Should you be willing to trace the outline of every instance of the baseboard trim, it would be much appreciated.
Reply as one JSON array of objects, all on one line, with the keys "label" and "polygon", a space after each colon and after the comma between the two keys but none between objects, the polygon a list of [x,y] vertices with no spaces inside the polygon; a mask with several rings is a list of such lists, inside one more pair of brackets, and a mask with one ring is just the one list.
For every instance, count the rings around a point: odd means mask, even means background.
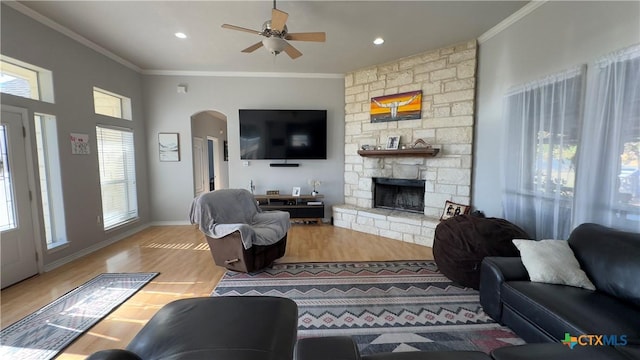
[{"label": "baseboard trim", "polygon": [[87,248],[81,250],[73,254],[60,259],[45,265],[44,264],[43,271],[48,272],[54,269],[85,256],[128,237],[148,228],[152,225],[148,223],[139,226],[93,245]]},{"label": "baseboard trim", "polygon": [[192,225],[190,221],[182,220],[184,221],[155,221],[150,223],[150,226],[177,226],[188,225]]}]

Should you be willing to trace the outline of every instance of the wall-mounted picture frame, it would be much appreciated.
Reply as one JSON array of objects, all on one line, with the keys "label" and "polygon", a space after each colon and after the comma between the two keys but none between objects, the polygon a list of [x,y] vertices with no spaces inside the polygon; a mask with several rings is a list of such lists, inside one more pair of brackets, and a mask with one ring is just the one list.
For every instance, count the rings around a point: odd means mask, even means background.
[{"label": "wall-mounted picture frame", "polygon": [[470,206],[456,203],[450,201],[446,201],[440,220],[444,220],[460,215],[465,214],[469,214],[470,210]]},{"label": "wall-mounted picture frame", "polygon": [[72,151],[70,152],[73,154],[87,155],[90,154],[89,139],[89,135],[87,134],[74,133],[70,133],[70,138]]},{"label": "wall-mounted picture frame", "polygon": [[180,161],[180,154],[179,133],[158,133],[159,158],[161,162],[176,162]]},{"label": "wall-mounted picture frame", "polygon": [[399,148],[400,136],[394,135],[388,137],[386,145],[386,149],[389,149],[396,150]]},{"label": "wall-mounted picture frame", "polygon": [[404,120],[421,119],[422,90],[414,91],[390,95],[375,97],[371,97],[370,112],[371,123],[397,121]]},{"label": "wall-mounted picture frame", "polygon": [[301,191],[301,187],[293,187],[292,192],[292,196],[298,197],[299,196],[300,196]]}]

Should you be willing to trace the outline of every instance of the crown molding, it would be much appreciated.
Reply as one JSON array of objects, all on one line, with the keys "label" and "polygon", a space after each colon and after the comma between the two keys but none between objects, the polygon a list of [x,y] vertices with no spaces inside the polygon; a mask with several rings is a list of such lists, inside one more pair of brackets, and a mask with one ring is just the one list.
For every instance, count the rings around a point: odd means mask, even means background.
[{"label": "crown molding", "polygon": [[113,60],[139,73],[146,75],[177,76],[194,76],[217,77],[252,77],[275,78],[302,78],[333,79],[344,78],[345,74],[319,73],[268,72],[260,72],[238,71],[231,72],[223,71],[154,70],[145,70],[95,43],[64,26],[14,0],[2,0],[2,3],[48,27]]},{"label": "crown molding", "polygon": [[58,23],[14,0],[3,0],[2,3],[50,28],[61,33],[87,47],[133,70],[139,73],[143,70],[136,65],[130,62],[95,43]]},{"label": "crown molding", "polygon": [[277,78],[307,78],[330,79],[342,79],[346,76],[344,74],[330,73],[306,73],[284,72],[261,72],[239,71],[193,71],[171,70],[142,70],[142,74],[147,75],[176,76],[190,76],[213,77],[254,77]]},{"label": "crown molding", "polygon": [[546,3],[549,0],[535,0],[528,3],[520,9],[478,37],[478,43],[481,44],[485,42],[512,25],[532,12],[539,7]]}]

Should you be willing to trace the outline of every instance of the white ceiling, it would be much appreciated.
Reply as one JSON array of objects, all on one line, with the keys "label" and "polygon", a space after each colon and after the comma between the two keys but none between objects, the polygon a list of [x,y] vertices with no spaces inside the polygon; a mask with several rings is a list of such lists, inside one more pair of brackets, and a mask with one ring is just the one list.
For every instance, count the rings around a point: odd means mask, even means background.
[{"label": "white ceiling", "polygon": [[[277,8],[290,14],[287,27],[291,33],[322,31],[327,33],[327,43],[291,42],[304,56],[292,61],[285,53],[275,57],[262,47],[249,55],[240,51],[261,40],[262,36],[220,28],[223,23],[259,30],[265,20],[270,19],[272,1],[236,1],[21,1],[15,7],[28,13],[32,10],[92,42],[145,71],[262,72],[283,72],[341,74],[357,69],[476,38],[525,5],[527,1],[277,1]],[[386,41],[382,46],[372,45],[373,38],[383,36]],[[180,31],[190,36],[185,40],[178,39],[173,34]]]}]

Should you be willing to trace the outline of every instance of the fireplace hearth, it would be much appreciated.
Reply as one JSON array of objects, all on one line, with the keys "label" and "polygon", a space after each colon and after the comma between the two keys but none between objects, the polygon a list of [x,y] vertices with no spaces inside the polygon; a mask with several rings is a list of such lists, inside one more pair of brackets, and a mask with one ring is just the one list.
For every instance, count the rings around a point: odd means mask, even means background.
[{"label": "fireplace hearth", "polygon": [[425,184],[424,180],[401,179],[389,178],[377,178],[372,178],[374,186],[374,207],[379,208],[390,209],[418,213],[424,213],[424,206]]}]

